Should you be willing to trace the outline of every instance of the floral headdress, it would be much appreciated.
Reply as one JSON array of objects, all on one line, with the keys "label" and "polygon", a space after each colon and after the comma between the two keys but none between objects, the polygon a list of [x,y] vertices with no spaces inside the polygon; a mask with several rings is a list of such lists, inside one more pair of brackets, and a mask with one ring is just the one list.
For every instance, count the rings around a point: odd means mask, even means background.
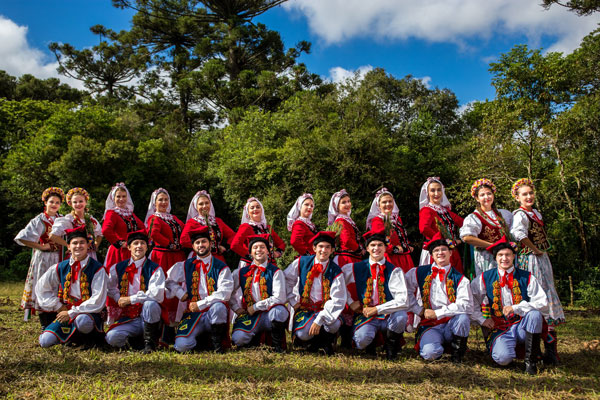
[{"label": "floral headdress", "polygon": [[486,186],[490,187],[493,193],[495,194],[497,190],[496,187],[493,182],[489,179],[485,178],[482,178],[477,180],[472,184],[471,189],[471,196],[476,199],[476,192],[478,188],[482,186]]},{"label": "floral headdress", "polygon": [[71,206],[71,201],[73,196],[78,195],[84,196],[86,200],[86,202],[89,202],[90,195],[89,194],[86,190],[80,187],[76,187],[71,189],[67,192],[66,199],[68,205]]},{"label": "floral headdress", "polygon": [[49,187],[43,191],[41,198],[44,203],[48,200],[48,198],[54,195],[60,197],[61,201],[61,203],[64,199],[64,192],[61,188],[57,187]]},{"label": "floral headdress", "polygon": [[521,178],[514,183],[511,189],[511,193],[514,199],[518,200],[518,190],[523,186],[528,186],[534,189],[535,187],[532,181],[528,178]]}]

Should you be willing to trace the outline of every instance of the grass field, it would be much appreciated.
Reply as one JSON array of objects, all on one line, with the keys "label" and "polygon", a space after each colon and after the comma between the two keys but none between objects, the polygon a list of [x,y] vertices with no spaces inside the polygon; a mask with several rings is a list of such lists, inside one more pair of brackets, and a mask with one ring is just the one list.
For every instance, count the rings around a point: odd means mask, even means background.
[{"label": "grass field", "polygon": [[562,359],[561,367],[541,370],[539,375],[531,377],[521,372],[522,362],[507,368],[496,368],[484,351],[485,347],[480,334],[472,329],[465,363],[458,366],[444,360],[428,363],[418,359],[412,347],[412,335],[407,335],[409,344],[404,348],[398,361],[392,362],[349,354],[341,354],[331,357],[303,354],[296,351],[281,356],[261,349],[230,352],[224,355],[204,353],[181,355],[171,351],[163,351],[144,356],[136,352],[87,350],[58,346],[43,350],[36,344],[40,328],[36,317],[29,323],[22,322],[22,312],[19,308],[21,284],[0,283],[0,398],[17,399],[106,399],[241,398],[454,398],[513,398],[546,399],[600,398],[600,351],[584,349],[585,342],[600,337],[600,316],[597,311],[569,310],[567,314],[568,324],[559,328],[559,349]]}]

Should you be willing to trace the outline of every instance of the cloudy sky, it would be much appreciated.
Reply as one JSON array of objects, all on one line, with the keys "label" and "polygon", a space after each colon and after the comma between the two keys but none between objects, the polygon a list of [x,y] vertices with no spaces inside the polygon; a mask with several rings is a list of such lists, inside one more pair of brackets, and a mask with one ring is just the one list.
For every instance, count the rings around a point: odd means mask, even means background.
[{"label": "cloudy sky", "polygon": [[[301,58],[310,70],[330,80],[338,81],[357,72],[362,73],[379,66],[399,78],[409,74],[422,80],[431,87],[448,88],[455,92],[462,104],[494,97],[487,65],[516,44],[524,44],[547,51],[571,52],[585,35],[597,28],[600,16],[578,17],[557,5],[546,12],[536,0],[292,0],[258,18],[269,27],[280,32],[288,47],[303,39],[313,43],[312,53]],[[42,78],[56,76],[56,62],[46,46],[53,41],[70,43],[80,48],[94,45],[98,39],[89,32],[89,26],[102,24],[115,30],[128,29],[132,12],[112,8],[110,0],[2,0],[0,7],[0,68],[16,76],[29,73]],[[79,83],[60,78],[74,85]]]}]

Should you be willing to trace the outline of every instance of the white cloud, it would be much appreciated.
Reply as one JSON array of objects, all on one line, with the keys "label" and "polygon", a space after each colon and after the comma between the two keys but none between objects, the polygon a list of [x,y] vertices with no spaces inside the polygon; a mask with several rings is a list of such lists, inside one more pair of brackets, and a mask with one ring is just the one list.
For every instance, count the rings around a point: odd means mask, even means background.
[{"label": "white cloud", "polygon": [[11,20],[0,15],[0,70],[4,70],[11,75],[19,77],[25,74],[30,74],[40,79],[46,79],[52,77],[59,78],[61,81],[79,89],[83,89],[83,84],[79,81],[59,75],[56,69],[58,65],[57,61],[52,62],[51,56],[38,49],[31,47],[27,40],[28,27],[24,26],[20,26]]},{"label": "white cloud", "polygon": [[325,78],[325,80],[330,81],[334,83],[340,83],[350,78],[352,78],[356,75],[358,75],[358,78],[362,80],[365,74],[373,70],[373,67],[370,65],[364,65],[366,66],[361,66],[355,70],[348,70],[341,67],[334,67],[329,70],[329,77]]},{"label": "white cloud", "polygon": [[462,47],[469,46],[469,42],[476,39],[486,40],[508,34],[522,34],[527,37],[530,45],[538,47],[542,36],[554,38],[553,45],[547,50],[569,52],[578,46],[583,36],[595,29],[600,21],[600,14],[581,18],[562,7],[552,7],[547,11],[540,5],[540,0],[432,0],[424,1],[402,0],[292,0],[282,6],[291,12],[299,11],[307,17],[311,31],[323,39],[326,44],[341,43],[352,38],[365,37],[380,39],[405,40],[411,38],[440,43],[454,43]]},{"label": "white cloud", "polygon": [[418,78],[420,77],[415,77],[415,79],[420,80],[423,85],[428,89],[431,89],[431,84],[432,78],[429,76],[425,76],[425,77]]}]

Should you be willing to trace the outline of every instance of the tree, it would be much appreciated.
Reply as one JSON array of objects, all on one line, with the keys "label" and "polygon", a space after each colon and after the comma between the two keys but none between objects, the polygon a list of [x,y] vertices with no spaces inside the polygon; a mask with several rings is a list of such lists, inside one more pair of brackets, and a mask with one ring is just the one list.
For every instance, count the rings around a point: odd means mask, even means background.
[{"label": "tree", "polygon": [[581,16],[588,15],[600,11],[600,1],[598,0],[557,0],[542,0],[542,4],[545,9],[549,9],[554,4],[567,8]]},{"label": "tree", "polygon": [[145,69],[148,59],[147,51],[142,47],[137,48],[129,39],[128,33],[123,31],[118,33],[99,25],[89,28],[92,32],[100,37],[100,43],[89,49],[78,50],[69,44],[50,43],[49,48],[54,54],[59,64],[58,72],[75,79],[82,81],[92,94],[102,95],[106,94],[110,100],[123,99],[129,99],[135,94],[135,90],[130,83],[136,78],[140,77],[141,72]]}]

